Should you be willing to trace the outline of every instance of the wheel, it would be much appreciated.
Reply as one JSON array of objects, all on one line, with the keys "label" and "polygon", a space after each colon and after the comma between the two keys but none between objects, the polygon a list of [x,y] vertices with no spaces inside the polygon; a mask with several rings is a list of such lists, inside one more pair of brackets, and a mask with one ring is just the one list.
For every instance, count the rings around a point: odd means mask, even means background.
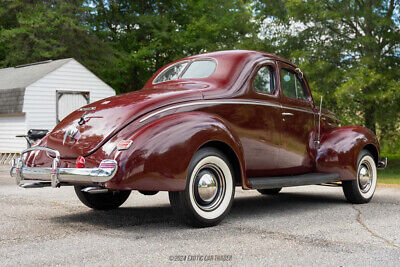
[{"label": "wheel", "polygon": [[357,179],[352,181],[343,181],[342,184],[344,194],[348,202],[358,204],[366,203],[371,200],[375,191],[377,182],[377,169],[376,164],[371,154],[367,150],[362,150],[359,155],[358,160]]},{"label": "wheel", "polygon": [[262,194],[265,195],[274,195],[278,194],[281,190],[283,188],[273,188],[271,189],[258,189],[257,191]]},{"label": "wheel", "polygon": [[186,187],[184,191],[173,192],[169,192],[169,198],[172,208],[178,219],[192,226],[201,227],[207,227],[216,225],[221,222],[228,213],[233,203],[235,188],[232,167],[227,158],[223,153],[216,149],[212,148],[203,148],[196,152],[191,161],[188,169]]},{"label": "wheel", "polygon": [[86,192],[80,191],[86,187],[82,186],[75,186],[75,191],[78,197],[83,204],[90,208],[98,210],[106,210],[115,209],[122,205],[128,198],[131,192],[132,191],[111,191],[104,193],[91,194]]}]

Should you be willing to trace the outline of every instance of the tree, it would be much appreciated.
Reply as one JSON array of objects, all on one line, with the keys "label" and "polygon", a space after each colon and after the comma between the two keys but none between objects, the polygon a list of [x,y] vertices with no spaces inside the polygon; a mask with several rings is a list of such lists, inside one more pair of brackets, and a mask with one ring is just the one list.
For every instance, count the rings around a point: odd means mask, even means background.
[{"label": "tree", "polygon": [[99,40],[96,35],[92,34],[90,29],[85,22],[89,14],[89,8],[84,6],[84,1],[76,0],[63,1],[61,0],[47,0],[40,1],[17,0],[13,1],[0,1],[0,66],[5,67],[51,59],[56,59],[69,57],[73,57],[82,63],[106,81],[112,84],[111,74],[112,70],[116,68],[113,63],[113,52],[107,44]]},{"label": "tree", "polygon": [[155,71],[166,64],[177,59],[202,52],[236,48],[245,40],[251,37],[254,31],[251,13],[247,2],[239,0],[233,1],[229,0],[215,1],[211,0],[199,1],[192,0],[176,1],[172,0],[162,1],[150,1],[94,0],[91,4],[94,8],[90,24],[99,38],[112,41],[114,49],[123,54],[123,60],[119,63],[124,74],[120,82],[121,91],[125,92],[140,89]]},{"label": "tree", "polygon": [[[399,126],[399,114],[392,111],[399,112],[400,100],[398,92],[400,87],[400,24],[399,20],[400,12],[400,0],[334,0],[328,1],[306,0],[290,0],[284,1],[272,0],[258,2],[255,6],[260,22],[268,18],[275,24],[283,28],[283,33],[277,38],[280,51],[286,52],[287,56],[299,64],[312,81],[311,86],[316,95],[323,95],[327,105],[335,110],[340,116],[344,123],[352,123],[363,124],[373,131],[385,135],[386,127],[391,124]],[[295,25],[299,26],[299,30],[289,31]],[[384,114],[394,114],[394,117],[380,116]],[[272,6],[274,12],[269,11]]]}]

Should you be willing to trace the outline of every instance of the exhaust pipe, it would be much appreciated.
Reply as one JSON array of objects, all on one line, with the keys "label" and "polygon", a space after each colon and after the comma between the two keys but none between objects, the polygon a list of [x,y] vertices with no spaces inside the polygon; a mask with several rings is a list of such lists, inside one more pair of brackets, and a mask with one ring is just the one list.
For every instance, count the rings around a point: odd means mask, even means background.
[{"label": "exhaust pipe", "polygon": [[[23,183],[19,185],[22,188],[28,189],[32,188],[36,188],[51,187],[51,182],[30,182],[28,183]],[[106,193],[110,191],[109,189],[102,187],[96,186],[92,186],[94,187],[87,187],[82,189],[81,191],[86,193],[93,194],[97,194]]]},{"label": "exhaust pipe", "polygon": [[86,187],[81,190],[81,191],[86,193],[93,194],[100,194],[109,192],[109,189],[102,187]]}]

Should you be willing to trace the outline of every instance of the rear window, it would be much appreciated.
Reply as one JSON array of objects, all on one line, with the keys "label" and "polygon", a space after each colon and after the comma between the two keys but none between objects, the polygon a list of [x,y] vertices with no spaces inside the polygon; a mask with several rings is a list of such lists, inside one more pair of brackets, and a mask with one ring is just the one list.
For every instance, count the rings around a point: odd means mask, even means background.
[{"label": "rear window", "polygon": [[182,71],[186,66],[189,63],[187,62],[181,62],[179,63],[178,63],[169,67],[157,76],[153,83],[158,83],[177,79]]},{"label": "rear window", "polygon": [[[171,66],[162,72],[154,79],[153,83],[159,83],[177,79],[182,78],[188,79],[191,78],[205,78],[213,74],[215,70],[217,65],[214,60],[196,60],[190,63],[188,62],[181,62]],[[190,65],[187,67],[188,63]]]},{"label": "rear window", "polygon": [[182,76],[182,78],[204,78],[209,76],[214,72],[216,68],[216,64],[214,61],[208,60],[198,60],[200,61],[195,61],[191,63],[191,64],[187,69]]}]

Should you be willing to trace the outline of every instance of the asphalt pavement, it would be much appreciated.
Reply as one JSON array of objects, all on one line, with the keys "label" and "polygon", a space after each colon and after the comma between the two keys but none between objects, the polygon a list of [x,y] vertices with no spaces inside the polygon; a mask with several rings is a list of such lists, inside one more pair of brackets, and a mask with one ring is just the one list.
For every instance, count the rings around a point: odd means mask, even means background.
[{"label": "asphalt pavement", "polygon": [[118,209],[111,211],[93,211],[81,204],[72,187],[29,189],[18,188],[8,174],[8,167],[0,166],[0,266],[72,265],[77,266],[129,266],[186,264],[209,265],[261,265],[364,266],[400,266],[400,188],[378,188],[372,201],[362,205],[353,205],[346,202],[340,187],[314,186],[284,188],[278,196],[262,196],[256,191],[244,191],[237,187],[234,205],[230,214],[220,225],[210,228],[196,229],[177,223],[170,208],[167,193],[161,192],[154,196],[145,196],[133,191],[127,202]]}]

